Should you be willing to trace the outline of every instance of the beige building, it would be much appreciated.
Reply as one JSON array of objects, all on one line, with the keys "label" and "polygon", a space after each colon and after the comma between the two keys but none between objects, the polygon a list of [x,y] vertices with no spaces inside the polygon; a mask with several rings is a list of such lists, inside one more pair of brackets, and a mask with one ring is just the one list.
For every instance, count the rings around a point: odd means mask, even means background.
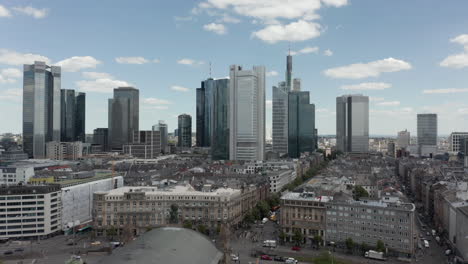
[{"label": "beige building", "polygon": [[79,141],[73,142],[64,142],[53,141],[46,143],[46,154],[48,159],[59,160],[76,160],[82,157],[83,149],[83,143]]}]

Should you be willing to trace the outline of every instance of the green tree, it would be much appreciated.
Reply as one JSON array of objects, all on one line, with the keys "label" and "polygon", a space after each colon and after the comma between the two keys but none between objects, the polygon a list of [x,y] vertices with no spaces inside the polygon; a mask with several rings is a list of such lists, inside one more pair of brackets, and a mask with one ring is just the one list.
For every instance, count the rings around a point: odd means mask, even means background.
[{"label": "green tree", "polygon": [[370,248],[364,241],[361,245],[361,250],[364,252],[368,251]]},{"label": "green tree", "polygon": [[323,238],[319,235],[315,235],[313,239],[314,242],[317,247],[317,249],[321,246],[323,242]]},{"label": "green tree", "polygon": [[294,232],[293,238],[292,238],[296,246],[298,246],[302,244],[303,242],[303,235],[299,229],[296,229]]},{"label": "green tree", "polygon": [[280,203],[280,198],[279,194],[275,193],[273,194],[271,194],[268,200],[268,205],[269,203],[270,208],[272,208],[279,205]]},{"label": "green tree", "polygon": [[369,197],[369,193],[361,186],[359,185],[357,185],[354,187],[353,194],[355,200],[359,200],[361,198],[365,197]]},{"label": "green tree", "polygon": [[185,220],[183,224],[183,227],[188,229],[192,229],[193,226],[192,221]]},{"label": "green tree", "polygon": [[200,224],[200,226],[199,224],[197,228],[198,232],[199,232],[203,234],[207,235],[209,234],[208,230],[206,226],[202,224]]},{"label": "green tree", "polygon": [[253,209],[252,207],[251,214],[254,220],[260,220],[261,218],[261,213],[258,207],[259,206],[255,206]]},{"label": "green tree", "polygon": [[221,225],[218,224],[216,228],[216,233],[219,234],[221,233]]},{"label": "green tree", "polygon": [[106,233],[107,237],[111,239],[112,240],[115,238],[113,237],[117,235],[117,230],[114,226],[110,226],[106,231]]},{"label": "green tree", "polygon": [[265,201],[260,201],[256,206],[258,209],[260,213],[260,218],[262,218],[267,217],[270,210],[270,208],[267,202]]},{"label": "green tree", "polygon": [[255,219],[252,213],[253,212],[248,212],[244,217],[243,221],[245,222],[243,223],[250,224],[254,223]]},{"label": "green tree", "polygon": [[170,222],[174,224],[177,224],[179,219],[178,218],[178,206],[176,204],[172,204],[170,207]]},{"label": "green tree", "polygon": [[282,230],[281,231],[279,234],[279,241],[281,245],[282,243],[282,246],[285,242],[286,237],[286,233]]},{"label": "green tree", "polygon": [[383,241],[379,240],[378,239],[376,246],[376,251],[380,252],[384,252],[385,250],[385,245]]},{"label": "green tree", "polygon": [[352,238],[347,238],[345,242],[347,250],[351,253],[354,247],[354,240],[353,242]]}]

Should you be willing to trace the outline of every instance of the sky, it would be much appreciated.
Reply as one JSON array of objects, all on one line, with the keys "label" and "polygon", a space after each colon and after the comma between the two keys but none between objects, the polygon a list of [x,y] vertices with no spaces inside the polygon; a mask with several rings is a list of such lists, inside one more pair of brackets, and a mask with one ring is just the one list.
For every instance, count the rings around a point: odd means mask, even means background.
[{"label": "sky", "polygon": [[316,126],[320,134],[335,134],[335,105],[337,96],[358,93],[370,96],[370,135],[395,135],[398,131],[406,129],[416,136],[416,113],[438,113],[438,135],[447,135],[454,131],[468,131],[468,0],[415,0],[409,1],[371,0],[215,0],[192,1],[182,0],[160,1],[94,0],[67,1],[61,0],[0,0],[0,133],[22,131],[22,65],[41,59],[49,64],[62,66],[62,88],[85,92],[87,97],[86,122],[87,134],[99,127],[107,127],[107,99],[112,97],[112,89],[119,86],[134,86],[140,90],[140,130],[148,130],[160,120],[166,120],[170,132],[177,127],[177,115],[184,113],[192,114],[195,132],[195,90],[205,78],[211,77],[220,79],[229,75],[229,65],[237,64],[249,69],[254,65],[265,65],[267,72],[266,82],[267,106],[267,136],[271,134],[271,87],[284,80],[288,47],[293,55],[293,77],[302,79],[302,90],[311,92],[311,101],[316,107]]}]

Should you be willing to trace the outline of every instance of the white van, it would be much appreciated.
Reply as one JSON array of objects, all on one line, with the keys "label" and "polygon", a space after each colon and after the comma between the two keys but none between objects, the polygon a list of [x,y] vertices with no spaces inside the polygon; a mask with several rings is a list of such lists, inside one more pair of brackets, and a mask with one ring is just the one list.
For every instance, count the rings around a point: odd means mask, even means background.
[{"label": "white van", "polygon": [[424,246],[427,248],[429,248],[429,242],[426,240],[424,240]]}]

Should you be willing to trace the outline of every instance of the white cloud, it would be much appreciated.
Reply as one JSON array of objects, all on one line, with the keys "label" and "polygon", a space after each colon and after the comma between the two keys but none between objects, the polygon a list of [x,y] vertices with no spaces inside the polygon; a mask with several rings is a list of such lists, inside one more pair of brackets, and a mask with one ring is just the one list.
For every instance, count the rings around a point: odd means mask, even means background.
[{"label": "white cloud", "polygon": [[208,31],[213,32],[219,35],[223,35],[227,33],[227,29],[226,28],[223,24],[211,23],[203,26],[204,30]]},{"label": "white cloud", "polygon": [[382,106],[399,106],[400,104],[400,102],[398,101],[383,101],[385,102],[381,102],[377,103],[377,105]]},{"label": "white cloud", "polygon": [[383,90],[392,87],[392,85],[388,83],[378,82],[365,82],[367,83],[362,83],[351,85],[345,85],[341,86],[341,89],[346,90]]},{"label": "white cloud", "polygon": [[329,49],[328,49],[324,51],[324,55],[327,56],[332,56],[333,54],[333,52]]},{"label": "white cloud", "polygon": [[160,60],[159,59],[155,59],[154,58],[153,63],[160,63]]},{"label": "white cloud", "polygon": [[440,66],[444,67],[455,68],[460,69],[468,66],[468,34],[463,34],[451,39],[450,42],[459,44],[463,46],[464,48],[464,52],[446,57],[441,63],[440,61]]},{"label": "white cloud", "polygon": [[187,65],[198,65],[196,64],[200,65],[205,63],[202,61],[197,61],[192,59],[186,58],[184,58],[177,61],[178,64]]},{"label": "white cloud", "polygon": [[278,75],[278,72],[273,70],[273,71],[266,72],[266,75],[267,77],[276,76]]},{"label": "white cloud", "polygon": [[31,16],[37,19],[45,18],[48,14],[49,13],[49,9],[45,8],[40,9],[32,7],[33,6],[27,6],[23,7],[13,7],[12,9],[23,14]]},{"label": "white cloud", "polygon": [[377,102],[384,101],[384,98],[382,97],[371,97],[369,98],[371,102]]},{"label": "white cloud", "polygon": [[44,56],[36,54],[28,53],[21,53],[5,49],[0,49],[0,64],[14,65],[33,64],[35,60],[36,61],[42,61],[48,63],[50,63],[50,59]]},{"label": "white cloud", "polygon": [[11,17],[11,13],[10,12],[7,8],[2,5],[0,5],[0,17]]},{"label": "white cloud", "polygon": [[8,89],[4,91],[0,91],[0,100],[5,100],[17,102],[21,102],[23,91],[22,89]]},{"label": "white cloud", "polygon": [[138,57],[119,57],[115,58],[115,61],[120,64],[144,64],[150,62],[150,61],[140,56],[136,56]]},{"label": "white cloud", "polygon": [[313,47],[308,46],[298,51],[290,51],[289,53],[294,56],[294,55],[305,54],[314,53],[318,53],[319,49],[319,48],[315,46]]},{"label": "white cloud", "polygon": [[62,70],[66,72],[74,72],[78,71],[82,69],[91,68],[96,68],[97,65],[102,63],[100,61],[91,56],[75,56],[68,58],[58,62],[54,65],[61,66]]},{"label": "white cloud", "polygon": [[329,113],[330,111],[328,109],[324,108],[320,108],[316,109],[316,112],[319,113]]},{"label": "white cloud", "polygon": [[121,87],[125,87],[132,86],[132,85],[125,81],[117,80],[110,78],[99,78],[101,79],[89,80],[82,80],[78,81],[75,83],[78,88],[82,91],[87,92],[108,93],[112,92],[114,88]]},{"label": "white cloud", "polygon": [[171,90],[183,92],[187,92],[191,89],[188,88],[176,85],[174,85],[170,87]]},{"label": "white cloud", "polygon": [[220,22],[229,23],[231,23],[236,24],[241,22],[241,20],[235,17],[233,17],[225,13],[225,15],[224,13],[218,21]]},{"label": "white cloud", "polygon": [[14,83],[17,81],[16,78],[20,78],[22,75],[22,71],[18,70],[20,69],[12,68],[8,68],[0,70],[0,84],[3,84]]},{"label": "white cloud", "polygon": [[270,25],[258,31],[252,33],[252,36],[271,44],[281,41],[285,41],[294,42],[308,40],[320,36],[321,32],[321,26],[316,23],[303,20],[299,20],[299,21],[284,25],[279,24],[275,25]]},{"label": "white cloud", "polygon": [[423,94],[444,94],[461,93],[466,93],[468,92],[468,88],[449,88],[445,89],[437,89],[425,90],[424,89]]},{"label": "white cloud", "polygon": [[107,73],[101,72],[83,72],[82,74],[84,78],[91,79],[112,79],[115,78],[111,75]]},{"label": "white cloud", "polygon": [[365,78],[372,77],[377,77],[383,73],[396,72],[404,70],[408,70],[412,68],[411,64],[402,60],[391,58],[386,58],[386,59],[374,61],[367,63],[360,63],[339,67],[328,69],[323,72],[327,77],[336,78],[359,79]]},{"label": "white cloud", "polygon": [[172,104],[172,102],[164,99],[162,99],[150,97],[151,98],[147,98],[143,99],[143,101],[145,104],[154,105],[167,105]]},{"label": "white cloud", "polygon": [[192,16],[188,16],[184,17],[174,16],[174,20],[177,21],[193,21],[194,19],[194,17]]},{"label": "white cloud", "polygon": [[456,111],[460,114],[466,115],[467,113],[468,115],[468,108],[461,108]]}]

